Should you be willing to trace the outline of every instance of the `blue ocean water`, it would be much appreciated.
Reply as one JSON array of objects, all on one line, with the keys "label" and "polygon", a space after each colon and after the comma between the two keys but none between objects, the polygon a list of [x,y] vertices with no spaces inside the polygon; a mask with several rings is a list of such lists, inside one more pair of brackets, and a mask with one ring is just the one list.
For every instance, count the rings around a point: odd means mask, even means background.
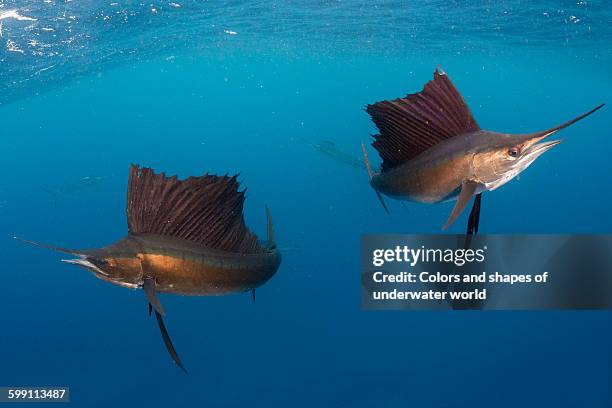
[{"label": "blue ocean water", "polygon": [[[366,104],[420,90],[438,65],[449,74],[484,129],[518,133],[546,129],[612,98],[612,5],[604,1],[348,1],[224,2],[30,1],[0,1],[0,115],[2,137],[0,195],[0,254],[2,261],[0,308],[0,385],[70,385],[73,406],[170,406],[531,407],[611,407],[612,317],[608,312],[377,312],[360,310],[359,239],[363,233],[439,232],[453,203],[431,205],[390,203],[391,216],[384,214],[362,171],[330,160],[311,148],[319,140],[333,140],[341,149],[358,157],[361,143],[376,131],[364,109]],[[249,294],[199,298],[162,295],[168,329],[190,374],[184,375],[167,356],[142,292],[112,286],[71,265],[60,263],[61,255],[15,242],[13,235],[69,247],[86,248],[108,244],[126,234],[125,205],[127,170],[132,162],[184,177],[206,172],[239,174],[243,186],[248,188],[245,215],[250,228],[265,237],[265,204],[273,211],[278,244],[285,249],[279,272],[259,291],[254,305]],[[610,132],[610,106],[559,134],[565,140],[504,187],[483,196],[482,233],[611,233],[612,170]],[[73,191],[69,188],[84,177],[107,176],[97,184]],[[45,190],[60,191],[56,204]],[[451,231],[463,231],[464,215]]]}]

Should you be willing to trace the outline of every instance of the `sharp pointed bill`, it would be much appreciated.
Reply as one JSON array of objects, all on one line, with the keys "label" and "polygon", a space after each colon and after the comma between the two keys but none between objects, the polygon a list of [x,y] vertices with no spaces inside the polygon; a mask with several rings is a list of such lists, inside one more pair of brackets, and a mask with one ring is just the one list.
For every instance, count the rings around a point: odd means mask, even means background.
[{"label": "sharp pointed bill", "polygon": [[597,106],[589,111],[582,114],[568,121],[549,129],[524,136],[529,139],[534,139],[537,141],[541,140],[551,135],[556,133],[561,130],[568,127],[573,124],[590,115],[606,105],[603,103]]},{"label": "sharp pointed bill", "polygon": [[30,245],[41,247],[47,249],[58,252],[60,252],[84,258],[87,252],[91,251],[79,251],[62,247],[54,246],[41,243],[29,240],[14,236],[13,239],[26,243]]},{"label": "sharp pointed bill", "polygon": [[264,284],[276,273],[281,261],[280,253],[276,246],[270,211],[266,208],[268,223],[268,245],[261,245],[258,239],[245,225],[243,213],[244,191],[239,191],[238,177],[206,175],[183,180],[154,173],[152,169],[134,165],[130,168],[127,209],[128,217],[128,236],[106,247],[90,250],[75,250],[22,240],[26,243],[69,254],[77,258],[62,261],[84,268],[102,280],[124,287],[144,289],[149,304],[149,314],[154,311],[164,343],[172,358],[180,368],[184,367],[171,341],[163,320],[164,311],[157,293],[204,296],[252,291]]},{"label": "sharp pointed bill", "polygon": [[[458,200],[443,228],[448,228],[464,210],[472,196],[477,195],[470,219],[472,225],[467,229],[476,232],[480,209],[480,193],[495,190],[522,172],[544,153],[561,142],[557,140],[543,141],[548,137],[590,115],[601,108],[603,104],[562,124],[544,131],[527,134],[506,134],[483,130],[478,125],[463,98],[445,73],[436,69],[433,79],[425,85],[422,91],[399,99],[383,101],[370,105],[366,109],[380,132],[374,138],[373,147],[377,150],[382,160],[380,173],[373,172],[362,145],[371,185],[378,193],[397,199],[428,203]],[[471,183],[467,192],[463,193],[466,183]]]}]

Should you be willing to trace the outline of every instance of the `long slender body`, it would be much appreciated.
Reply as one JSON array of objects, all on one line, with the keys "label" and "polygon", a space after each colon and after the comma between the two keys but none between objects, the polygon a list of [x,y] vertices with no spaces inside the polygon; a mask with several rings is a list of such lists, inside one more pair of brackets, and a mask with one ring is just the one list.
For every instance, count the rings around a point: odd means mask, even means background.
[{"label": "long slender body", "polygon": [[414,158],[398,166],[373,176],[371,184],[374,189],[392,198],[401,199],[425,203],[435,203],[452,199],[456,197],[463,181],[468,178],[472,172],[475,151],[471,154],[478,140],[483,132],[479,131],[457,136],[443,141]]},{"label": "long slender body", "polygon": [[[252,290],[262,285],[272,277],[280,265],[281,257],[278,249],[269,249],[264,252],[249,254],[235,253],[207,248],[191,241],[152,234],[129,235],[116,243],[90,252],[86,255],[95,255],[95,259],[104,259],[104,269],[95,274],[102,279],[119,285],[133,288],[142,287],[145,277],[155,279],[155,291],[160,292],[185,295],[219,295]],[[82,261],[75,260],[74,264]]]},{"label": "long slender body", "polygon": [[184,295],[219,295],[250,291],[255,301],[255,289],[267,282],[279,268],[281,257],[275,243],[270,210],[266,206],[267,228],[267,242],[263,243],[245,225],[243,214],[244,191],[239,191],[238,177],[206,175],[179,180],[176,176],[168,177],[163,173],[156,174],[152,169],[131,165],[128,183],[127,211],[128,235],[115,243],[98,249],[80,250],[51,246],[25,240],[25,242],[75,256],[63,261],[85,268],[102,280],[124,287],[143,290],[148,301],[149,315],[154,311],[161,335],[168,352],[177,365],[186,372],[167,331],[163,317],[165,313],[160,300],[157,296],[159,292]]},{"label": "long slender body", "polygon": [[544,131],[527,134],[505,134],[480,129],[462,97],[445,73],[435,70],[433,80],[426,83],[422,91],[402,98],[378,102],[366,108],[380,132],[374,138],[373,146],[378,150],[382,160],[381,172],[374,172],[369,164],[364,145],[362,147],[371,185],[375,190],[382,206],[389,211],[381,195],[403,200],[431,203],[457,199],[456,203],[443,229],[452,224],[466,207],[472,197],[477,196],[468,223],[468,234],[477,231],[482,192],[496,189],[523,171],[542,154],[561,141],[540,141],[582,119],[601,108],[603,104],[569,121]]}]

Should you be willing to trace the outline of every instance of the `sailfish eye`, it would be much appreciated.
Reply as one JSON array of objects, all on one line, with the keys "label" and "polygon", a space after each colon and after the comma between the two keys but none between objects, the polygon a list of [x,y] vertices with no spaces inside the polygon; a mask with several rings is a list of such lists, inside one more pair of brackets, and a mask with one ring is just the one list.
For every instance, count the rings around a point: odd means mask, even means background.
[{"label": "sailfish eye", "polygon": [[518,148],[514,147],[513,147],[509,149],[507,153],[510,157],[514,158],[518,157],[518,156],[520,152]]}]

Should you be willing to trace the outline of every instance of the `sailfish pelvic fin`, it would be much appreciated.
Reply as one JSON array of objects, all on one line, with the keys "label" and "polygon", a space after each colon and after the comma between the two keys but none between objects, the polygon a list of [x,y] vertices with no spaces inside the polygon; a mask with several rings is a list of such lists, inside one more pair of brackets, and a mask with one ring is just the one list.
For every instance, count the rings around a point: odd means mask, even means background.
[{"label": "sailfish pelvic fin", "polygon": [[478,193],[475,197],[472,209],[469,216],[467,230],[467,235],[478,235],[479,226],[480,212],[482,196],[482,193]]},{"label": "sailfish pelvic fin", "polygon": [[180,359],[174,347],[163,320],[164,312],[158,297],[157,298],[155,287],[155,282],[154,278],[145,278],[144,281],[143,287],[149,303],[149,315],[153,309],[161,335],[167,350],[173,360],[182,371],[186,373],[187,372]]},{"label": "sailfish pelvic fin", "polygon": [[469,249],[471,245],[472,237],[478,234],[479,226],[480,212],[482,197],[482,193],[478,193],[475,197],[471,211],[469,215],[467,228],[466,235],[464,243],[464,249]]},{"label": "sailfish pelvic fin", "polygon": [[173,360],[177,365],[183,372],[187,373],[186,369],[182,363],[174,347],[163,320],[163,317],[155,309],[155,314],[160,331],[165,345],[167,349]]}]

